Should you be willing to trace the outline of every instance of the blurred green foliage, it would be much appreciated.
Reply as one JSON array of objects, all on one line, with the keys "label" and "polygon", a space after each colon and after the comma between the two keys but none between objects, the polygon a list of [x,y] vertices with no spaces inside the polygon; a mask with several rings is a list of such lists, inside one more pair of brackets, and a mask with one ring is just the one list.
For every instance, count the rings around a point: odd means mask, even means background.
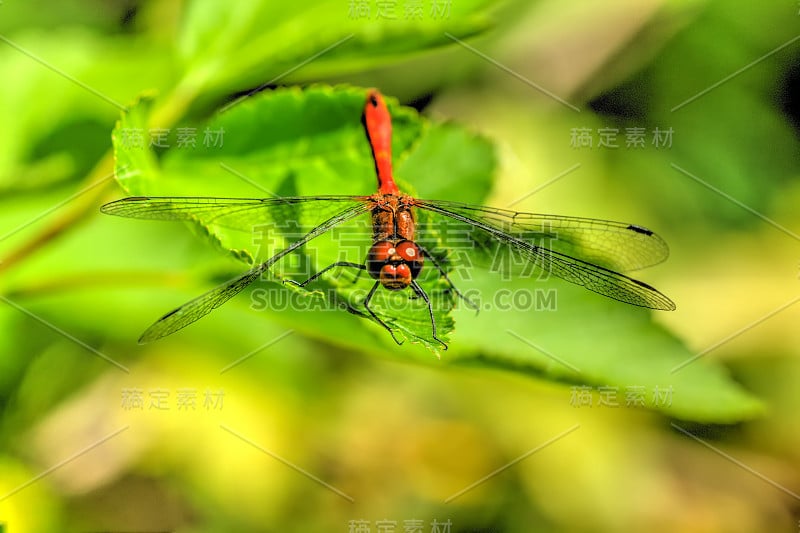
[{"label": "blurred green foliage", "polygon": [[[195,2],[4,2],[0,8],[0,183],[0,517],[9,531],[118,530],[231,531],[349,531],[357,521],[394,520],[400,532],[406,520],[452,521],[452,531],[620,530],[761,531],[796,527],[800,433],[797,420],[798,336],[791,320],[797,277],[798,184],[797,5],[711,1],[575,3],[452,0],[445,15],[423,2],[422,17],[407,18],[406,3],[394,3],[395,19],[378,16],[378,2],[324,1],[292,4]],[[99,205],[127,194],[262,196],[258,186],[284,194],[369,194],[375,180],[359,120],[363,91],[358,86],[377,86],[391,98],[397,173],[404,189],[424,197],[630,221],[652,227],[668,240],[674,256],[652,272],[634,273],[676,299],[678,312],[657,314],[619,304],[557,280],[541,284],[558,292],[557,311],[473,312],[463,308],[439,319],[452,347],[439,360],[421,346],[396,346],[379,326],[341,311],[255,312],[243,295],[178,335],[141,348],[134,340],[157,316],[237,273],[258,250],[221,229],[116,219],[99,215]],[[225,128],[221,150],[141,149],[112,151],[112,132],[130,124],[143,129]],[[574,128],[617,128],[621,148],[575,148],[568,142]],[[465,284],[484,295],[527,287],[474,272]],[[638,126],[649,134],[645,149],[625,148],[623,131]],[[655,127],[674,131],[670,147],[654,148],[649,138]],[[535,89],[534,83],[581,109],[578,114]],[[645,410],[628,405],[633,390],[644,391]],[[153,407],[158,392],[166,393],[166,409]],[[195,392],[196,409],[178,404]],[[425,106],[424,117],[399,102]],[[130,408],[139,390],[143,409]]]}]

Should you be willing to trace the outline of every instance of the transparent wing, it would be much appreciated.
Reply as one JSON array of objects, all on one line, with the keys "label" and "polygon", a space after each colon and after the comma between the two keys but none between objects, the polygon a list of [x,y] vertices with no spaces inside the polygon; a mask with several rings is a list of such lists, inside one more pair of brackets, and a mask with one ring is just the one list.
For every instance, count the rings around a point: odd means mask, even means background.
[{"label": "transparent wing", "polygon": [[[431,217],[420,225],[421,234],[418,240],[427,248],[441,243],[450,250],[468,247],[465,251],[470,260],[491,266],[517,264],[516,258],[522,257],[523,267],[534,266],[565,280],[611,298],[634,305],[661,310],[675,310],[675,304],[667,297],[649,285],[614,271],[610,267],[633,269],[658,263],[668,256],[668,248],[664,241],[647,229],[627,224],[589,219],[520,213],[499,209],[448,202],[416,200],[413,205],[444,217]],[[424,242],[429,238],[426,229],[432,229],[438,242]]]},{"label": "transparent wing", "polygon": [[419,200],[414,203],[423,208],[456,215],[490,226],[516,239],[537,246],[546,246],[554,252],[613,270],[620,271],[638,270],[664,261],[669,255],[668,246],[662,238],[648,229],[632,224],[586,218],[528,213],[445,201],[427,201]]},{"label": "transparent wing", "polygon": [[243,274],[225,283],[186,303],[163,316],[149,327],[141,336],[138,341],[141,344],[149,343],[171,334],[187,326],[203,317],[232,298],[261,276],[263,271],[260,265]]},{"label": "transparent wing", "polygon": [[104,213],[117,216],[153,220],[182,220],[250,232],[256,226],[268,224],[280,232],[281,228],[293,227],[293,231],[301,231],[301,235],[264,262],[245,273],[217,287],[167,314],[147,329],[141,337],[140,342],[150,342],[175,332],[201,318],[239,293],[281,258],[330,229],[368,211],[369,207],[364,197],[328,196],[324,197],[293,197],[258,199],[194,197],[130,197],[107,204],[100,209]]},{"label": "transparent wing", "polygon": [[369,198],[357,196],[319,196],[314,197],[238,198],[192,197],[131,197],[108,203],[100,208],[103,213],[122,217],[153,220],[177,220],[192,221],[250,233],[256,225],[271,224],[280,227],[292,223],[296,225],[301,221],[310,228],[348,206],[366,202]]}]

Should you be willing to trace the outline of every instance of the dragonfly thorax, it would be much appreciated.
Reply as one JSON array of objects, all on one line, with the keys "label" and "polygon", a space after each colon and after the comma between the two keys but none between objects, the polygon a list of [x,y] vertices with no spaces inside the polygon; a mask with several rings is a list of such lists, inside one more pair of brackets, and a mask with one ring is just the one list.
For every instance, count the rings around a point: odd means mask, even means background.
[{"label": "dragonfly thorax", "polygon": [[420,248],[412,241],[401,239],[396,241],[385,240],[374,242],[369,251],[367,261],[367,269],[371,277],[377,280],[386,288],[390,290],[400,290],[406,288],[418,277],[423,265],[423,257]]},{"label": "dragonfly thorax", "polygon": [[415,241],[415,217],[412,209],[413,201],[408,195],[378,194],[371,197],[372,207],[373,242],[388,240],[396,242],[400,240]]}]

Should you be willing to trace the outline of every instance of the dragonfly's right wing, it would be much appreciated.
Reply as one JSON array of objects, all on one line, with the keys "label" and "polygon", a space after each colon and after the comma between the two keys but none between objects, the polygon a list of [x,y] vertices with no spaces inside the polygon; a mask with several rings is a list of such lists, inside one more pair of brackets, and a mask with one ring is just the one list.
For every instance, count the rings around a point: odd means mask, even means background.
[{"label": "dragonfly's right wing", "polygon": [[298,205],[304,210],[312,209],[317,217],[332,210],[335,205],[336,212],[313,227],[267,260],[241,275],[215,288],[165,315],[147,329],[139,339],[140,343],[151,342],[178,331],[201,318],[226,302],[256,280],[280,259],[333,228],[368,212],[370,207],[365,197],[334,196],[309,198],[301,197],[258,199],[194,198],[184,197],[131,197],[107,204],[101,209],[104,213],[127,217],[157,220],[187,220],[243,230],[251,230],[255,222],[260,224],[284,222],[282,215],[296,217]]},{"label": "dragonfly's right wing", "polygon": [[417,205],[426,209],[429,204],[449,213],[493,227],[514,238],[534,246],[545,247],[555,252],[616,271],[632,271],[655,265],[665,260],[669,254],[668,246],[660,236],[646,228],[634,224],[589,218],[519,212],[511,210],[446,201],[430,201],[418,200]]},{"label": "dragonfly's right wing", "polygon": [[[419,208],[447,218],[435,217],[427,225],[451,241],[458,240],[469,247],[469,254],[479,263],[484,260],[491,269],[501,265],[507,266],[515,253],[523,259],[523,267],[529,265],[608,297],[634,305],[661,310],[675,310],[675,304],[667,297],[651,286],[608,268],[616,260],[627,267],[649,265],[667,256],[666,244],[652,232],[637,226],[596,220],[521,213],[456,203],[418,200],[414,204]],[[620,242],[633,248],[634,254],[628,254]],[[545,230],[537,229],[544,222]],[[582,234],[590,239],[578,239]]]}]

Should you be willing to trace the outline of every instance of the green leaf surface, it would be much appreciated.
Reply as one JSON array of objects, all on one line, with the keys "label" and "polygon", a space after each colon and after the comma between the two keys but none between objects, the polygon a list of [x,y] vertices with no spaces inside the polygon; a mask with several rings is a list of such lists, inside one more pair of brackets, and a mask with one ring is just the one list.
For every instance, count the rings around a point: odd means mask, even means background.
[{"label": "green leaf surface", "polygon": [[[719,365],[704,359],[672,372],[694,354],[652,321],[652,312],[610,300],[559,280],[509,279],[479,270],[461,270],[451,273],[454,283],[470,298],[480,302],[482,310],[478,317],[453,296],[434,268],[428,266],[420,280],[434,302],[439,338],[453,340],[446,357],[455,363],[499,368],[572,384],[588,386],[592,392],[616,390],[617,401],[625,406],[629,395],[636,395],[635,405],[659,410],[675,417],[702,421],[731,422],[758,415],[762,406],[727,376]],[[124,115],[114,134],[119,182],[129,194],[234,197],[305,196],[345,194],[368,195],[376,188],[373,164],[360,121],[365,91],[356,89],[315,87],[305,90],[289,89],[262,93],[197,126],[197,131],[225,131],[221,146],[170,147],[157,153],[149,148],[124,146],[124,130],[145,129],[152,102],[145,98]],[[368,215],[313,240],[273,268],[267,278],[237,303],[310,335],[363,350],[403,350],[397,355],[425,359],[407,348],[395,348],[388,334],[376,326],[370,342],[360,332],[368,321],[358,321],[342,310],[365,316],[363,300],[374,282],[367,275],[347,268],[334,269],[304,289],[279,284],[285,278],[301,281],[334,261],[362,262],[372,239]],[[410,182],[425,196],[480,203],[490,188],[495,159],[489,143],[451,124],[433,124],[389,100],[394,122],[393,149],[402,190],[416,192],[405,184]],[[341,208],[334,202],[314,210],[293,206],[279,212],[254,221],[234,219],[248,231],[237,231],[230,222],[197,216],[194,226],[219,248],[248,263],[262,261],[297,238],[291,229],[312,226]],[[403,337],[436,350],[424,301],[409,299],[408,290],[394,293],[380,289],[371,303],[377,314]],[[418,211],[420,225],[424,227],[426,212]],[[345,336],[342,330],[359,330]],[[452,316],[453,306],[463,307]]]},{"label": "green leaf surface", "polygon": [[[197,145],[169,147],[157,154],[144,138],[150,134],[147,126],[153,100],[143,99],[122,117],[114,133],[117,173],[119,181],[129,194],[140,196],[197,196],[257,198],[282,196],[369,195],[377,189],[374,166],[360,120],[366,92],[356,89],[312,88],[308,90],[281,90],[254,96],[196,128]],[[458,183],[478,196],[488,188],[494,163],[491,147],[483,140],[452,126],[429,125],[412,110],[390,103],[393,116],[393,144],[399,178],[421,174],[429,161],[431,169],[422,183]],[[344,203],[322,201],[306,205],[279,206],[269,211],[254,209],[252,218],[223,222],[210,215],[196,217],[197,229],[218,246],[250,265],[264,261],[328,218],[347,207]],[[286,308],[280,302],[291,289],[277,284],[286,278],[300,282],[337,260],[362,264],[373,237],[368,213],[313,241],[272,268],[267,275],[268,289],[261,297],[267,309]],[[426,303],[420,298],[409,298],[411,291],[392,293],[379,289],[369,305],[401,338],[410,338],[437,350]],[[321,305],[314,300],[317,289],[327,294],[330,305],[346,307],[356,314],[366,315],[363,302],[375,282],[366,275],[341,281],[342,269],[336,269],[302,291],[312,300],[300,300],[304,307]],[[432,297],[438,336],[445,341],[454,324],[448,315],[453,305],[453,295],[444,290],[447,284],[435,276],[422,276],[421,285]],[[459,154],[470,154],[465,164],[447,167],[444,161]],[[204,131],[224,132],[216,146],[205,142]],[[428,185],[428,191],[444,190],[443,186]]]},{"label": "green leaf surface", "polygon": [[[782,110],[792,100],[787,82],[795,61],[797,45],[791,42],[797,35],[796,20],[779,10],[764,10],[756,3],[737,0],[729,3],[711,3],[692,29],[679,35],[667,45],[655,61],[617,92],[622,101],[636,101],[634,95],[645,91],[652,96],[636,111],[645,112],[651,127],[674,131],[673,141],[663,152],[663,163],[659,165],[637,153],[612,155],[619,162],[617,174],[632,176],[625,186],[634,186],[659,199],[664,211],[660,216],[674,224],[692,223],[716,232],[731,227],[755,227],[763,223],[747,209],[766,213],[795,178],[800,160],[800,140]],[[695,60],[685,61],[692,50],[704,50]],[[737,200],[731,201],[703,185],[707,184]],[[769,149],[760,149],[765,139],[769,139]],[[757,28],[772,28],[769,33],[760,33]]]},{"label": "green leaf surface", "polygon": [[219,95],[279,81],[283,83],[317,79],[323,76],[340,75],[410,57],[424,51],[453,44],[447,33],[463,39],[487,30],[492,23],[491,14],[497,5],[486,0],[470,0],[442,3],[447,8],[435,9],[427,5],[419,12],[410,12],[396,3],[370,4],[365,12],[354,2],[331,0],[308,3],[281,3],[262,0],[231,7],[229,3],[218,0],[199,0],[190,4],[178,44],[178,53],[185,62],[185,84],[194,94]]},{"label": "green leaf surface", "polygon": [[697,358],[686,346],[656,323],[652,311],[620,304],[560,280],[532,283],[530,279],[503,280],[484,271],[471,272],[470,291],[483,304],[479,316],[465,308],[455,313],[457,328],[449,354],[458,364],[488,366],[525,373],[570,384],[571,388],[563,398],[579,411],[590,407],[580,404],[579,395],[588,393],[594,397],[591,403],[596,410],[603,395],[608,402],[605,408],[630,408],[647,406],[677,418],[702,422],[729,423],[757,416],[763,412],[763,405],[730,378],[725,369],[709,355]]},{"label": "green leaf surface", "polygon": [[24,32],[0,42],[0,78],[14,81],[0,85],[0,114],[8,127],[0,129],[0,193],[35,191],[83,177],[110,147],[108,133],[123,104],[140,92],[126,81],[130,76],[154,85],[163,84],[168,65],[166,58],[146,62],[148,46],[113,39],[103,39],[86,32],[63,29],[56,32]]}]

